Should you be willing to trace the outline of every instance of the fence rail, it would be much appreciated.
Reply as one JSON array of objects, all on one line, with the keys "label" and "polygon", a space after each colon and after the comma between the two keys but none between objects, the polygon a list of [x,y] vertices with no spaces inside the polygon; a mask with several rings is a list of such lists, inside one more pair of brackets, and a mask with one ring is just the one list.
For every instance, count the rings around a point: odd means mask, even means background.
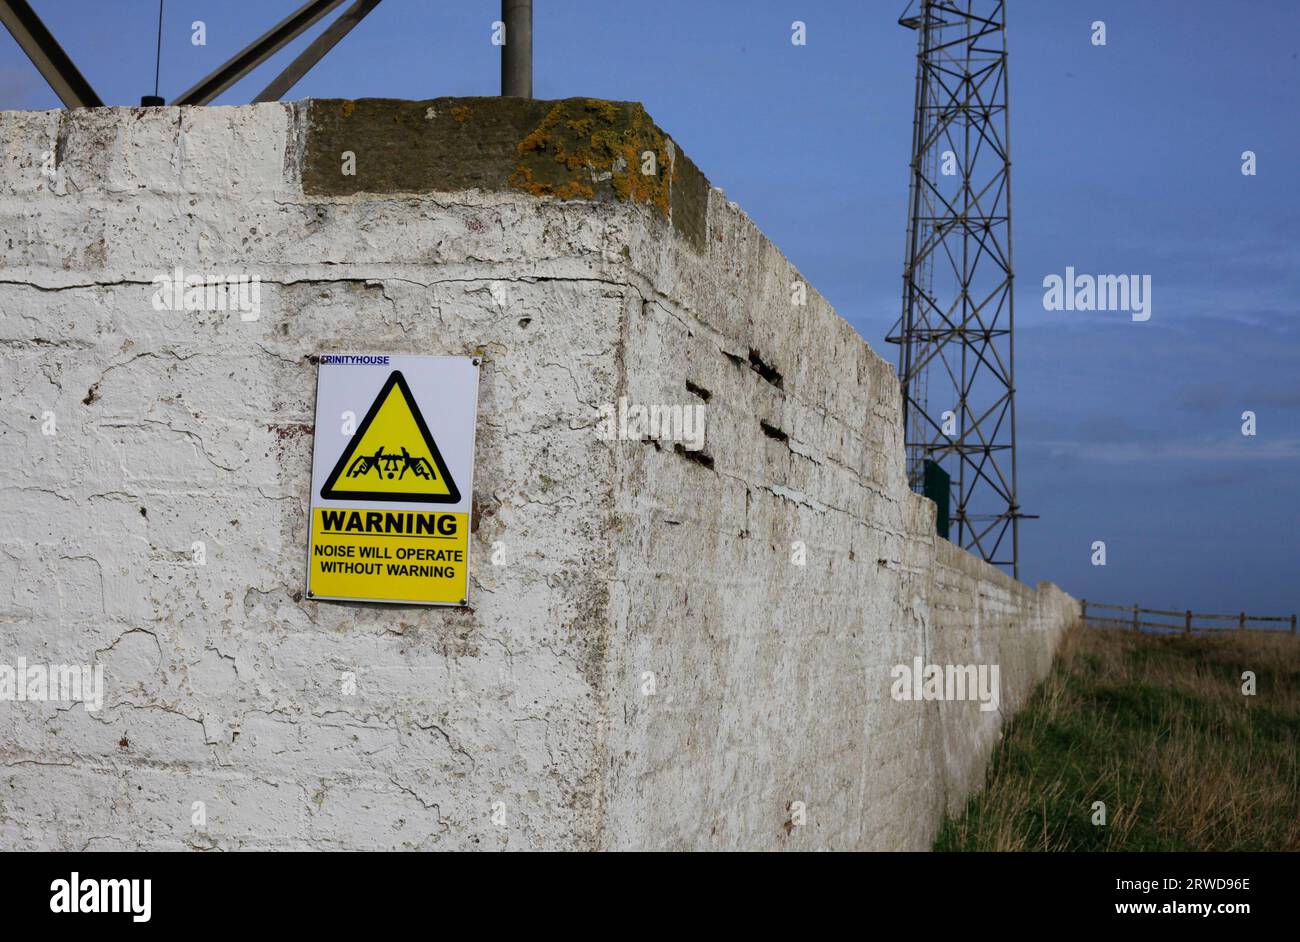
[{"label": "fence rail", "polygon": [[[1085,599],[1081,601],[1083,620],[1085,624],[1103,627],[1118,627],[1136,631],[1145,628],[1190,634],[1194,631],[1253,631],[1277,634],[1286,632],[1271,628],[1248,627],[1248,623],[1280,623],[1289,624],[1289,635],[1297,635],[1297,616],[1254,616],[1242,612],[1235,614],[1216,614],[1196,613],[1190,610],[1179,611],[1148,609],[1138,605],[1122,606],[1091,602]],[[1130,617],[1102,617],[1088,614],[1090,609],[1129,613]],[[1180,623],[1161,622],[1142,620],[1141,615],[1150,615],[1181,619]],[[1235,625],[1206,624],[1195,624],[1195,620],[1222,622],[1235,622]]]}]

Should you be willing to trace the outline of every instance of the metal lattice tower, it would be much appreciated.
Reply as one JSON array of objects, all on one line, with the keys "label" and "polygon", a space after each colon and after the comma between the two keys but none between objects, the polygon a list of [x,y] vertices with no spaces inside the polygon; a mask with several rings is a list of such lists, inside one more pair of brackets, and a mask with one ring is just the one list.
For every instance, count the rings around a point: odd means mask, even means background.
[{"label": "metal lattice tower", "polygon": [[917,74],[902,314],[886,340],[898,344],[908,476],[914,489],[921,490],[924,461],[936,462],[951,476],[953,542],[992,563],[1009,568],[1018,579],[1020,513],[1016,493],[1010,174],[1005,0],[914,0],[898,22],[918,32]]}]

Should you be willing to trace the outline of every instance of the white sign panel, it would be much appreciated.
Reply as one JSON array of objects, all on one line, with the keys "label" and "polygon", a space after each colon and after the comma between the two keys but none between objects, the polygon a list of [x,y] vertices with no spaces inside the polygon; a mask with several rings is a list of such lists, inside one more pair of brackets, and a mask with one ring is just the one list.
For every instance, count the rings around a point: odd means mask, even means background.
[{"label": "white sign panel", "polygon": [[468,602],[468,558],[479,369],[478,357],[328,354],[319,358],[310,512],[307,593],[310,598],[403,603],[462,605]]}]

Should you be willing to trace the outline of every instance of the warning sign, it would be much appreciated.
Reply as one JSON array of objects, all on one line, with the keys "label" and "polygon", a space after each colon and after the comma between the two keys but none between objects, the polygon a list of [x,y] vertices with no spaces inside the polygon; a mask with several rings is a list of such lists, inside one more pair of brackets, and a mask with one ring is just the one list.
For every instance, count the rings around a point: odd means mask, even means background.
[{"label": "warning sign", "polygon": [[325,483],[321,497],[338,499],[383,500],[399,496],[406,500],[443,503],[459,503],[460,495],[401,371],[393,370]]},{"label": "warning sign", "polygon": [[468,550],[478,379],[478,358],[330,354],[321,357],[318,381],[308,563],[308,597],[327,599],[461,605],[468,600]]}]

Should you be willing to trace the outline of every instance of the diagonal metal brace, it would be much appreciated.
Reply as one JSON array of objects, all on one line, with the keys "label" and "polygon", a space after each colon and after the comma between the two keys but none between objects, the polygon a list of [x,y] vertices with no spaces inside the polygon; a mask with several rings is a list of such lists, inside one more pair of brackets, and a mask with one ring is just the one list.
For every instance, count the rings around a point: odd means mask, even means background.
[{"label": "diagonal metal brace", "polygon": [[280,100],[323,57],[375,8],[382,0],[358,0],[337,19],[301,53],[254,99],[254,103]]},{"label": "diagonal metal brace", "polygon": [[26,0],[0,0],[0,20],[67,108],[103,106],[102,101],[58,43]]},{"label": "diagonal metal brace", "polygon": [[345,0],[311,0],[215,70],[189,90],[174,100],[171,105],[203,105],[207,104],[342,3]]}]

